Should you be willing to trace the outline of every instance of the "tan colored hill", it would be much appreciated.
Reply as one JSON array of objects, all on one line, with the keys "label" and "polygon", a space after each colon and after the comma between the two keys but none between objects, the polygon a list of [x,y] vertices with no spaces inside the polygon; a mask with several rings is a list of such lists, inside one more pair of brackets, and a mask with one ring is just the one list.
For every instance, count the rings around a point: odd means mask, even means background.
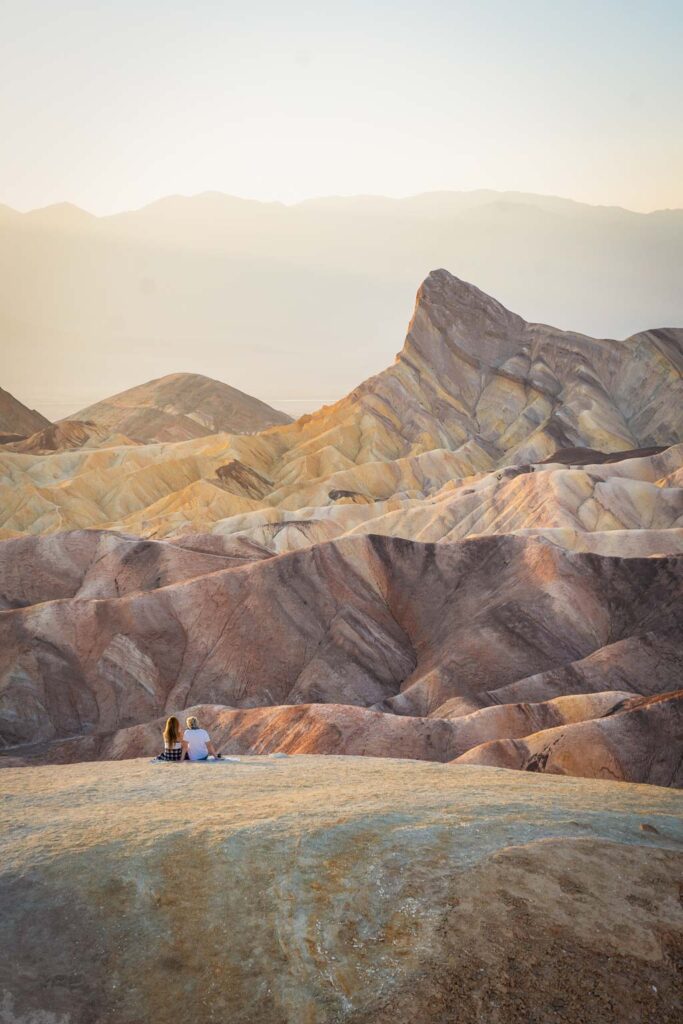
[{"label": "tan colored hill", "polygon": [[130,437],[139,442],[180,441],[222,432],[240,434],[257,432],[271,426],[291,422],[290,417],[258,400],[223,383],[197,374],[178,373],[166,376],[135,387],[90,406],[71,416],[69,420],[91,421],[111,434],[118,433]]},{"label": "tan colored hill", "polygon": [[489,769],[362,758],[266,757],[213,765],[151,765],[147,761],[9,770],[3,773],[0,851],[0,986],[6,1020],[130,1023],[142,1020],[217,1020],[240,1024],[443,1024],[521,1024],[528,1021],[679,1024],[682,991],[677,960],[683,923],[679,889],[683,838],[680,795],[664,789],[545,777]]},{"label": "tan colored hill", "polygon": [[[315,505],[291,511],[281,508],[262,509],[221,520],[212,527],[217,535],[249,538],[279,553],[346,535],[379,534],[428,541],[455,541],[469,536],[508,533],[543,536],[566,548],[625,556],[683,552],[683,444],[655,454],[615,461],[608,456],[595,465],[567,465],[556,463],[518,466],[449,481],[437,490],[438,474],[448,475],[448,453],[433,453],[380,468],[363,494],[342,487],[332,491],[327,505]],[[351,470],[333,478],[333,483],[350,485]],[[324,501],[319,488],[317,494],[305,495],[313,501]]]},{"label": "tan colored hill", "polygon": [[37,431],[49,426],[50,421],[35,410],[29,409],[8,392],[0,388],[0,445],[4,438],[11,440],[29,436]]},{"label": "tan colored hill", "polygon": [[[218,435],[178,444],[43,458],[38,462],[0,453],[0,472],[7,486],[2,527],[4,535],[83,527],[108,527],[147,536],[206,531],[222,520],[257,509],[297,510],[429,497],[445,486],[496,469],[540,463],[560,448],[585,447],[611,452],[677,444],[683,437],[683,330],[654,330],[623,341],[598,340],[523,321],[473,286],[437,270],[421,286],[406,342],[394,365],[364,383],[338,404],[254,437]],[[135,438],[135,424],[122,420],[118,428]],[[619,514],[602,521],[623,522]]]}]

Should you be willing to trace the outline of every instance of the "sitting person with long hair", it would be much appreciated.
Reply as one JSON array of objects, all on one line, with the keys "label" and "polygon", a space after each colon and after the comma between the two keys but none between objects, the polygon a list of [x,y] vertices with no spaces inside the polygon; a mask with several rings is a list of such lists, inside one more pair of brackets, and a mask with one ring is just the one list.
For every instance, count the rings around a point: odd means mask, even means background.
[{"label": "sitting person with long hair", "polygon": [[186,745],[188,759],[192,761],[201,760],[206,760],[210,754],[218,759],[222,756],[217,752],[206,730],[199,728],[197,717],[191,716],[186,719],[187,728],[183,735],[183,739]]},{"label": "sitting person with long hair", "polygon": [[181,762],[187,753],[188,745],[181,733],[181,728],[180,723],[177,717],[173,716],[168,718],[163,734],[164,744],[164,751],[158,755],[157,760]]}]

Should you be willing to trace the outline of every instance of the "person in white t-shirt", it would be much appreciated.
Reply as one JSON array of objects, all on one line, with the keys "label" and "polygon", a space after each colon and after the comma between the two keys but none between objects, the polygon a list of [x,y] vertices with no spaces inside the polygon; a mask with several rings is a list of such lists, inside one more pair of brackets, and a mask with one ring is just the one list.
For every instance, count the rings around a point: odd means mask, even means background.
[{"label": "person in white t-shirt", "polygon": [[222,756],[216,750],[206,730],[199,728],[197,717],[191,716],[186,719],[186,723],[187,727],[184,733],[183,738],[187,745],[187,756],[189,760],[194,761],[207,759],[209,755],[219,758]]}]

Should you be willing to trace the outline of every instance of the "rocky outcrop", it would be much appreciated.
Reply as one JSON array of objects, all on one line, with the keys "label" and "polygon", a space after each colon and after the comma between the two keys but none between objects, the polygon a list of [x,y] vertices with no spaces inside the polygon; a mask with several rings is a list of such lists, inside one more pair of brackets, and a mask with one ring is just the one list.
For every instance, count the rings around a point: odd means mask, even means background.
[{"label": "rocky outcrop", "polygon": [[[58,395],[86,394],[88,404],[103,395],[101,361],[80,358],[95,338],[106,360],[110,392],[124,389],[159,358],[169,367],[214,367],[237,367],[246,392],[271,396],[339,396],[395,351],[413,290],[428,268],[446,266],[544,323],[559,323],[601,337],[623,337],[639,325],[683,325],[683,299],[680,283],[683,249],[680,209],[641,214],[536,195],[479,191],[435,193],[399,199],[368,197],[327,198],[298,204],[261,203],[218,194],[168,197],[141,210],[97,218],[66,204],[24,214],[3,209],[0,253],[6,272],[0,282],[3,351],[12,365],[18,394],[30,396],[38,365]],[[87,402],[79,397],[71,409]]]},{"label": "rocky outcrop", "polygon": [[659,446],[654,446],[649,448],[635,449],[619,452],[607,453],[588,448],[569,448],[559,449],[542,462],[547,463],[560,463],[566,465],[594,465],[604,463],[611,463],[652,456],[663,452],[666,448]]},{"label": "rocky outcrop", "polygon": [[3,773],[0,851],[0,1005],[7,1021],[132,1024],[141,1020],[228,1020],[235,1024],[415,1024],[463,1023],[518,1024],[529,1021],[678,1024],[682,982],[677,964],[683,918],[678,888],[682,863],[680,797],[667,790],[458,766],[353,758],[294,757],[208,765],[151,765],[146,761],[10,770]]},{"label": "rocky outcrop", "polygon": [[214,433],[253,433],[271,426],[291,422],[290,417],[255,398],[225,384],[198,374],[176,373],[151,381],[108,398],[74,414],[69,420],[85,420],[93,422],[109,434],[117,433],[125,435],[139,442],[181,441]]},{"label": "rocky outcrop", "polygon": [[683,787],[683,690],[651,697],[631,697],[617,703],[603,718],[560,726],[528,735],[521,739],[491,740],[471,749],[456,759],[455,763],[487,765],[533,771],[679,787]]},{"label": "rocky outcrop", "polygon": [[[140,743],[157,745],[160,717],[192,705],[210,705],[221,737],[241,751],[338,752],[452,761],[475,750],[521,768],[543,762],[549,771],[601,774],[608,763],[614,777],[676,785],[683,748],[674,698],[605,717],[621,700],[656,697],[679,689],[683,659],[683,473],[682,330],[652,330],[623,341],[599,340],[525,321],[473,286],[437,270],[422,285],[403,349],[393,364],[330,408],[257,434],[217,433],[229,404],[225,386],[189,374],[163,378],[98,406],[104,445],[45,454],[42,445],[68,427],[63,423],[0,457],[0,636],[0,744],[17,760],[132,756]],[[188,440],[112,446],[113,422],[131,436]],[[629,726],[621,760],[606,757],[603,738]],[[657,733],[668,735],[665,756],[651,754]]]}]

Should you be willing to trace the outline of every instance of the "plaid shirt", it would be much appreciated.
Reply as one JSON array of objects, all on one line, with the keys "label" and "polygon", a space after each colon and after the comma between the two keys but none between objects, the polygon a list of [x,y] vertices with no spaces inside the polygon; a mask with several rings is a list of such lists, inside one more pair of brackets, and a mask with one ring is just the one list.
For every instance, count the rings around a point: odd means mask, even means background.
[{"label": "plaid shirt", "polygon": [[182,761],[182,748],[180,744],[178,744],[171,748],[166,747],[162,753],[158,755],[157,759],[163,761]]}]

